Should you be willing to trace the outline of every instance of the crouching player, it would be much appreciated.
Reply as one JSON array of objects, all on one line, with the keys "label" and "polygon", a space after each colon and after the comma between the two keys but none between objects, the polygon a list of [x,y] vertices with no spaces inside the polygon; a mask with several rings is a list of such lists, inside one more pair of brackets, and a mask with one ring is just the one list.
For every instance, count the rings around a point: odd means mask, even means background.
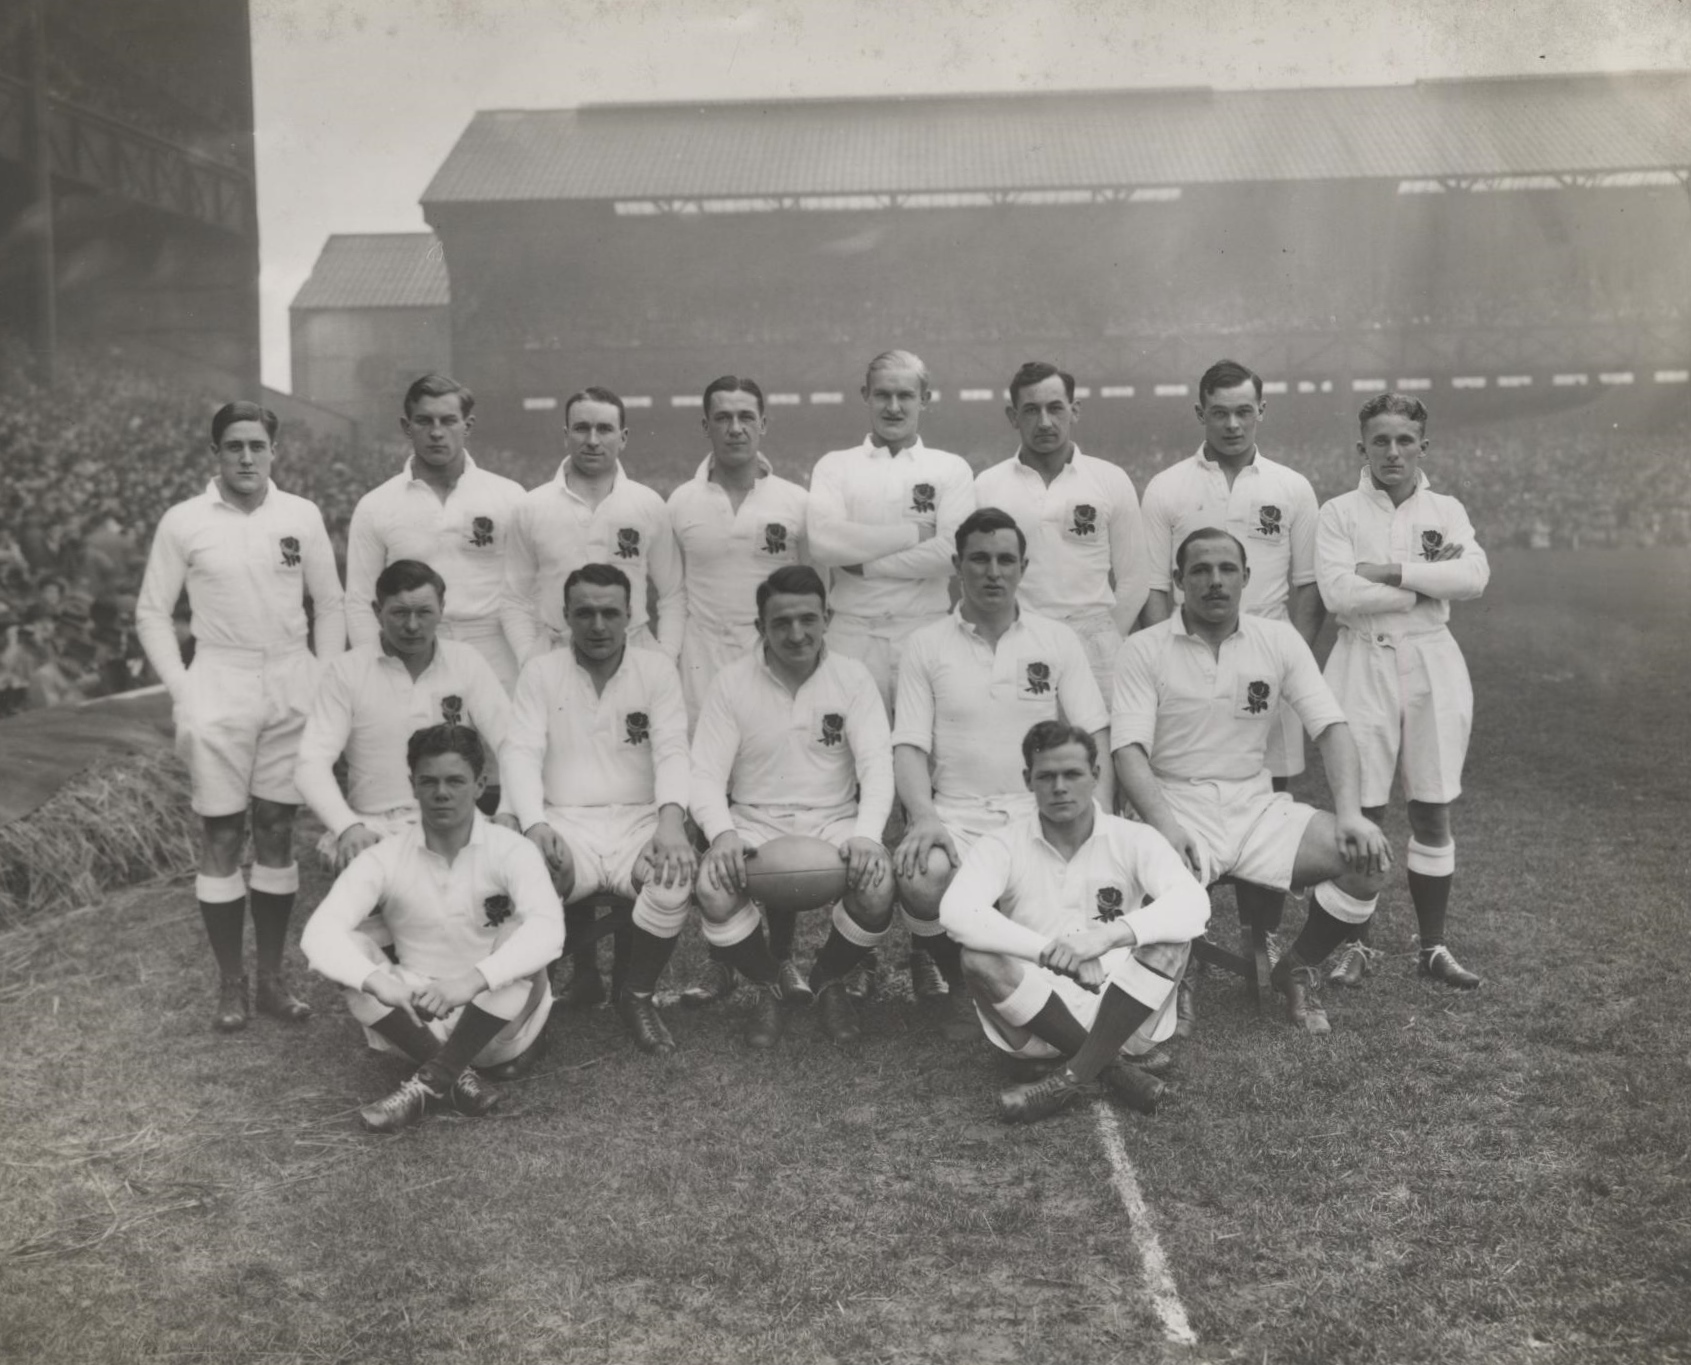
[{"label": "crouching player", "polygon": [[[1427,409],[1415,398],[1387,392],[1370,399],[1361,410],[1359,451],[1367,462],[1357,489],[1331,500],[1321,509],[1316,540],[1319,590],[1341,627],[1324,675],[1343,707],[1361,757],[1363,813],[1381,823],[1400,758],[1411,833],[1406,862],[1409,886],[1419,926],[1419,974],[1458,988],[1478,987],[1482,978],[1460,966],[1445,942],[1445,921],[1456,862],[1449,808],[1459,793],[1473,715],[1472,687],[1461,651],[1447,626],[1450,601],[1477,598],[1489,583],[1489,564],[1459,499],[1432,492],[1419,464],[1426,449]],[[1329,979],[1340,985],[1359,985],[1370,961],[1358,937],[1340,956]]]},{"label": "crouching player", "polygon": [[1122,1055],[1135,1033],[1155,1043],[1173,1033],[1175,988],[1186,966],[1191,940],[1202,934],[1209,915],[1208,896],[1161,834],[1098,809],[1093,799],[1100,777],[1094,736],[1078,726],[1055,720],[1035,724],[1023,739],[1024,776],[1038,811],[975,843],[943,896],[939,913],[944,927],[963,947],[963,969],[988,1040],[1014,1057],[1067,1059],[1063,1066],[1039,1080],[1007,1089],[998,1100],[1006,1122],[1029,1122],[1051,1116],[1088,1095],[1100,1078],[1115,1097],[1140,1112],[1154,1112],[1164,1084]]},{"label": "crouching player", "polygon": [[838,845],[847,863],[847,891],[833,909],[832,926],[808,977],[825,1033],[837,1044],[855,1041],[860,1030],[842,980],[886,934],[891,920],[895,878],[882,839],[894,792],[889,726],[877,684],[863,662],[823,648],[829,615],[823,581],[814,568],[794,565],[775,570],[756,590],[761,649],[723,669],[711,686],[699,719],[692,750],[692,812],[710,842],[695,887],[706,940],[759,989],[746,1041],[756,1048],[772,1047],[782,1033],[780,972],[746,888],[746,856],[751,849],[783,835],[806,835]]},{"label": "crouching player", "polygon": [[[430,1104],[449,1100],[461,1114],[485,1115],[500,1095],[473,1067],[496,1079],[519,1073],[550,1012],[547,966],[563,949],[562,909],[539,851],[522,836],[480,818],[475,804],[485,785],[485,754],[474,729],[441,724],[413,733],[406,754],[421,823],[359,854],[320,903],[302,934],[302,949],[314,970],[346,987],[348,1005],[374,1049],[402,1054],[419,1067],[395,1092],[359,1111],[366,1129],[395,1132],[420,1120]],[[393,939],[394,962],[358,927],[379,904]]]}]

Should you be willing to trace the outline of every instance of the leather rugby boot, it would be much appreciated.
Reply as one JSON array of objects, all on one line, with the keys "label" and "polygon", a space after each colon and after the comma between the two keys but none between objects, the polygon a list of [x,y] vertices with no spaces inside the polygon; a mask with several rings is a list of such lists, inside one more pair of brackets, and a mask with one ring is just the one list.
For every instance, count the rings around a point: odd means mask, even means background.
[{"label": "leather rugby boot", "polygon": [[1042,1079],[1003,1090],[998,1097],[999,1116],[1005,1123],[1032,1123],[1054,1115],[1092,1096],[1093,1087],[1078,1081],[1065,1065]]},{"label": "leather rugby boot", "polygon": [[814,1002],[815,995],[807,979],[790,957],[778,962],[778,984],[783,1001],[792,1006],[808,1006]]},{"label": "leather rugby boot", "polygon": [[639,1050],[648,1054],[674,1053],[676,1044],[658,1012],[651,996],[638,994],[625,989],[619,996],[616,1003],[617,1013]]},{"label": "leather rugby boot", "polygon": [[1292,967],[1293,958],[1287,957],[1276,970],[1271,979],[1275,989],[1286,997],[1287,1020],[1294,1026],[1312,1035],[1327,1035],[1332,1029],[1320,1001],[1320,976],[1315,968],[1302,965]]},{"label": "leather rugby boot", "polygon": [[303,1023],[310,1018],[312,1011],[308,1004],[291,994],[282,973],[261,973],[257,977],[255,996],[255,1006],[257,1011],[288,1022]]},{"label": "leather rugby boot", "polygon": [[471,1117],[481,1117],[490,1112],[503,1098],[502,1092],[489,1083],[473,1068],[465,1068],[454,1080],[451,1090],[451,1099],[454,1109],[460,1114]]},{"label": "leather rugby boot", "polygon": [[1430,978],[1459,989],[1473,989],[1482,985],[1482,978],[1461,966],[1445,944],[1438,944],[1420,951],[1418,962],[1418,975]]},{"label": "leather rugby boot", "polygon": [[1358,988],[1367,976],[1373,974],[1379,952],[1356,940],[1352,940],[1341,948],[1327,978],[1328,984],[1344,988]]},{"label": "leather rugby boot", "polygon": [[856,1005],[847,994],[843,982],[835,981],[826,985],[817,993],[816,1002],[822,1029],[826,1037],[837,1045],[848,1045],[856,1042],[862,1033],[856,1014]]},{"label": "leather rugby boot", "polygon": [[608,999],[604,981],[595,961],[590,960],[574,962],[568,981],[555,994],[556,1003],[563,1009],[575,1011],[588,1009],[603,1003]]},{"label": "leather rugby boot", "polygon": [[1191,972],[1183,973],[1177,989],[1176,1023],[1173,1036],[1184,1039],[1191,1037],[1195,1027],[1194,987],[1191,978]]},{"label": "leather rugby boot", "polygon": [[360,1121],[369,1132],[396,1133],[416,1123],[425,1115],[430,1104],[442,1101],[445,1097],[427,1082],[421,1071],[411,1075],[390,1095],[360,1109]]},{"label": "leather rugby boot", "polygon": [[778,989],[772,986],[759,986],[754,988],[754,998],[744,1037],[748,1046],[762,1051],[772,1048],[778,1043],[783,1031],[782,1001]]},{"label": "leather rugby boot", "polygon": [[1099,1078],[1112,1098],[1126,1107],[1143,1114],[1150,1115],[1155,1113],[1166,1088],[1165,1083],[1141,1067],[1117,1057],[1108,1062],[1099,1074]]},{"label": "leather rugby boot", "polygon": [[247,998],[247,980],[244,975],[237,977],[221,977],[220,982],[217,1008],[213,1023],[214,1030],[225,1033],[239,1031],[246,1027],[248,1017]]},{"label": "leather rugby boot", "polygon": [[920,1002],[936,1002],[944,1000],[949,993],[944,977],[938,965],[925,947],[913,942],[910,950],[907,964],[911,982],[913,998]]}]

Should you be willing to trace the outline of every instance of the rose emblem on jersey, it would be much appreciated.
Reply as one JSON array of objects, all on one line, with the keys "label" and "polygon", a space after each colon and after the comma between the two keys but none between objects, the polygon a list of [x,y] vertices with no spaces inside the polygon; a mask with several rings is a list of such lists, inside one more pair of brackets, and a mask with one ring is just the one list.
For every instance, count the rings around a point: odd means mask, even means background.
[{"label": "rose emblem on jersey", "polygon": [[1281,512],[1278,507],[1268,504],[1262,504],[1259,509],[1259,532],[1266,536],[1274,536],[1279,534],[1281,529]]},{"label": "rose emblem on jersey", "polygon": [[780,555],[786,553],[788,545],[787,529],[782,523],[768,523],[764,529],[764,552],[770,555]]},{"label": "rose emblem on jersey", "polygon": [[630,745],[638,745],[649,740],[649,720],[646,712],[628,712],[625,719],[626,743]]},{"label": "rose emblem on jersey", "polygon": [[1444,544],[1442,532],[1436,529],[1426,529],[1421,532],[1421,548],[1424,559],[1428,561],[1436,560]]},{"label": "rose emblem on jersey", "polygon": [[1028,691],[1034,695],[1043,695],[1051,690],[1050,667],[1045,662],[1035,661],[1027,664],[1026,673]]},{"label": "rose emblem on jersey", "polygon": [[483,548],[493,545],[494,537],[494,525],[491,517],[481,516],[473,517],[471,528],[471,542],[474,547]]},{"label": "rose emblem on jersey", "polygon": [[301,562],[300,544],[297,538],[292,536],[282,536],[279,541],[279,547],[283,565],[290,568],[299,566]]},{"label": "rose emblem on jersey", "polygon": [[1120,918],[1124,913],[1124,894],[1120,888],[1113,886],[1104,886],[1098,890],[1096,898],[1096,919],[1108,923]]},{"label": "rose emblem on jersey", "polygon": [[1246,707],[1251,715],[1260,714],[1268,708],[1271,696],[1270,684],[1265,681],[1252,681],[1247,685],[1246,698]]},{"label": "rose emblem on jersey", "polygon": [[441,710],[444,722],[448,725],[458,726],[463,724],[463,702],[461,697],[456,695],[449,695],[441,698]]},{"label": "rose emblem on jersey", "polygon": [[1089,536],[1096,533],[1096,521],[1097,511],[1094,506],[1086,504],[1078,504],[1074,507],[1072,530],[1076,536]]},{"label": "rose emblem on jersey", "polygon": [[833,747],[844,742],[844,716],[838,713],[826,713],[821,720],[821,741],[824,746]]},{"label": "rose emblem on jersey", "polygon": [[928,513],[935,511],[935,490],[933,485],[928,483],[918,483],[912,486],[911,494],[913,510],[918,513]]},{"label": "rose emblem on jersey", "polygon": [[512,915],[513,909],[511,898],[506,894],[498,893],[484,899],[484,910],[487,916],[486,927],[496,928]]},{"label": "rose emblem on jersey", "polygon": [[616,554],[619,558],[628,559],[638,557],[640,550],[640,533],[636,528],[624,528],[618,529]]}]

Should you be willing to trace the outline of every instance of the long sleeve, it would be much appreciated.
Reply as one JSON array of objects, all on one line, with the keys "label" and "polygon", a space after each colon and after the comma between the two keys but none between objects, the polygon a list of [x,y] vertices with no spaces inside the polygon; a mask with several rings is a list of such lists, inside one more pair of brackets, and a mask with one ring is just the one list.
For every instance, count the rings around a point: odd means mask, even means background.
[{"label": "long sleeve", "polygon": [[914,547],[919,543],[919,532],[914,525],[907,523],[870,524],[850,521],[840,480],[840,463],[825,456],[813,470],[806,510],[806,537],[812,559],[819,566],[833,567],[866,564],[881,557]]},{"label": "long sleeve", "polygon": [[659,646],[673,664],[679,659],[687,611],[687,600],[681,553],[670,523],[668,508],[659,501],[657,514],[658,526],[652,540],[648,563],[648,575],[657,592],[657,637]]},{"label": "long sleeve", "polygon": [[939,919],[946,932],[966,949],[1036,962],[1050,939],[1025,926],[1016,923],[996,909],[996,904],[1009,885],[1010,849],[997,838],[988,836],[973,846],[943,895],[939,911]]},{"label": "long sleeve", "polygon": [[562,954],[565,934],[562,908],[541,852],[525,840],[514,838],[506,844],[502,868],[506,891],[511,897],[517,928],[476,966],[494,992],[517,980],[535,975]]},{"label": "long sleeve", "polygon": [[935,704],[931,665],[922,635],[918,632],[907,638],[899,667],[894,712],[897,727],[891,740],[894,744],[911,746],[930,756],[934,747]]},{"label": "long sleeve", "polygon": [[1384,614],[1408,610],[1415,602],[1415,592],[1411,589],[1373,583],[1356,573],[1357,553],[1339,498],[1320,508],[1317,537],[1317,580],[1322,597],[1329,611],[1341,616]]},{"label": "long sleeve", "polygon": [[505,575],[501,596],[499,617],[504,634],[520,668],[534,653],[543,628],[535,603],[539,566],[532,538],[529,509],[520,503],[512,512],[512,524],[507,539]]},{"label": "long sleeve", "polygon": [[346,600],[347,606],[347,633],[350,645],[354,648],[375,642],[379,636],[379,626],[369,604],[374,601],[376,579],[385,567],[386,552],[376,527],[370,494],[366,494],[355,507],[348,530]]},{"label": "long sleeve", "polygon": [[[1465,548],[1458,559],[1434,562],[1410,561],[1401,566],[1402,587],[1418,594],[1447,601],[1470,600],[1480,597],[1489,583],[1489,560],[1475,538],[1474,529],[1460,504],[1455,504],[1444,534],[1445,543],[1459,543]],[[1447,509],[1454,504],[1454,499],[1442,499]]]},{"label": "long sleeve", "polygon": [[1136,875],[1141,889],[1151,898],[1147,903],[1123,916],[1133,930],[1137,944],[1185,943],[1202,935],[1210,914],[1210,898],[1165,837],[1146,826],[1139,841]]},{"label": "long sleeve", "polygon": [[653,699],[651,720],[651,740],[654,781],[654,800],[660,807],[671,803],[686,811],[691,796],[690,785],[691,763],[688,741],[686,707],[678,676],[672,668],[662,669]]},{"label": "long sleeve", "polygon": [[300,947],[311,968],[326,978],[350,989],[360,989],[371,974],[379,970],[359,948],[353,936],[358,926],[379,905],[386,889],[386,866],[379,855],[380,846],[362,852],[338,878],[311,915],[300,938]]},{"label": "long sleeve", "polygon": [[1172,541],[1175,518],[1166,496],[1152,479],[1140,508],[1143,537],[1143,561],[1147,592],[1172,593]]},{"label": "long sleeve", "polygon": [[890,816],[895,793],[889,723],[877,689],[871,683],[857,689],[846,717],[846,731],[854,759],[859,789],[858,810],[854,832],[856,836],[880,841]]},{"label": "long sleeve", "polygon": [[510,726],[511,702],[493,669],[479,653],[472,650],[465,653],[463,664],[466,675],[464,698],[471,724],[484,741],[484,747],[490,755],[502,752]]},{"label": "long sleeve", "polygon": [[499,765],[505,800],[516,817],[521,830],[526,831],[544,819],[544,796],[542,766],[547,740],[549,711],[542,656],[522,669],[511,706],[509,726],[499,753]]},{"label": "long sleeve", "polygon": [[313,507],[315,514],[310,546],[306,552],[304,562],[305,582],[313,604],[313,635],[314,653],[319,660],[332,658],[345,652],[347,645],[347,627],[344,595],[337,568],[333,547],[320,513]]},{"label": "long sleeve", "polygon": [[324,669],[299,746],[294,781],[304,802],[335,839],[360,820],[346,799],[334,777],[333,766],[345,749],[351,732],[352,692],[345,672],[339,667]]},{"label": "long sleeve", "polygon": [[1319,508],[1312,488],[1305,479],[1288,507],[1290,564],[1289,569],[1289,583],[1295,586],[1318,582],[1317,548]]},{"label": "long sleeve", "polygon": [[[1058,701],[1066,721],[1091,733],[1106,729],[1110,722],[1109,712],[1084,649],[1078,637],[1070,630],[1062,646],[1062,665],[1056,681]],[[901,670],[901,696],[903,675]]]},{"label": "long sleeve", "polygon": [[936,489],[936,527],[934,536],[910,547],[863,562],[865,578],[948,579],[954,571],[955,535],[958,527],[976,509],[974,477],[967,464],[958,458],[941,478]]},{"label": "long sleeve", "polygon": [[174,695],[187,673],[175,633],[173,614],[186,580],[187,564],[175,532],[175,519],[167,512],[156,528],[135,609],[136,633],[151,667],[170,693]]},{"label": "long sleeve", "polygon": [[739,744],[739,728],[720,678],[707,695],[697,723],[692,744],[689,809],[709,841],[734,828],[727,798],[728,783]]},{"label": "long sleeve", "polygon": [[1151,585],[1144,542],[1146,538],[1143,515],[1130,481],[1125,479],[1125,496],[1117,501],[1109,526],[1116,623],[1124,635],[1131,630],[1149,593]]},{"label": "long sleeve", "polygon": [[1157,686],[1147,649],[1141,642],[1151,637],[1142,632],[1128,640],[1118,653],[1115,666],[1113,694],[1110,705],[1111,713],[1110,745],[1112,752],[1137,744],[1148,758],[1152,755],[1156,729],[1158,702]]}]

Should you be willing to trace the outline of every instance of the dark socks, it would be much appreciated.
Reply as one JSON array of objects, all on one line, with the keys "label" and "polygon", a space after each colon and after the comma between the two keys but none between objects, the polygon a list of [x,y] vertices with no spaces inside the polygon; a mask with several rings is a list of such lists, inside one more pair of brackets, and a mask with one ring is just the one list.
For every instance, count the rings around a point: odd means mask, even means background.
[{"label": "dark socks", "polygon": [[912,950],[919,948],[925,950],[936,964],[947,983],[955,987],[962,980],[961,963],[961,947],[948,933],[930,936],[913,936],[911,942]]},{"label": "dark socks", "polygon": [[737,943],[718,949],[719,959],[726,962],[755,984],[769,986],[777,982],[778,966],[770,951],[762,926],[760,925],[751,935]]},{"label": "dark socks", "polygon": [[577,970],[597,971],[597,940],[591,937],[597,918],[595,910],[588,904],[565,906],[564,912],[566,939],[566,953],[574,963]]},{"label": "dark socks", "polygon": [[1126,1041],[1152,1014],[1151,1008],[1134,998],[1114,983],[1106,985],[1096,1019],[1082,1046],[1069,1062],[1068,1069],[1079,1081],[1090,1083],[1109,1062],[1117,1057]]},{"label": "dark socks", "polygon": [[819,992],[825,987],[841,980],[866,956],[869,950],[846,939],[836,926],[831,926],[829,934],[816,958],[809,976],[809,983],[813,991]]},{"label": "dark socks", "polygon": [[1306,921],[1293,945],[1276,969],[1276,977],[1283,980],[1294,966],[1316,966],[1326,959],[1340,944],[1355,936],[1360,927],[1339,921],[1322,908],[1317,895],[1311,894]]},{"label": "dark socks", "polygon": [[1037,1038],[1056,1049],[1065,1057],[1073,1057],[1082,1049],[1087,1039],[1087,1031],[1072,1014],[1060,996],[1053,992],[1035,1016],[1026,1023],[1026,1028]]},{"label": "dark socks", "polygon": [[1420,946],[1423,951],[1443,943],[1445,939],[1445,923],[1454,875],[1433,876],[1409,870],[1407,876],[1411,895],[1418,922]]},{"label": "dark socks", "polygon": [[449,1089],[454,1080],[509,1022],[488,1013],[471,1003],[464,1006],[457,1023],[432,1060],[423,1067],[431,1083],[442,1089]]},{"label": "dark socks", "polygon": [[257,972],[261,975],[270,975],[280,972],[287,929],[295,899],[295,893],[264,892],[255,889],[249,892],[254,930]]},{"label": "dark socks", "polygon": [[770,911],[766,913],[768,941],[771,954],[778,962],[790,959],[793,955],[797,921],[797,913]]},{"label": "dark socks", "polygon": [[1282,922],[1286,898],[1283,892],[1270,888],[1242,885],[1235,885],[1235,897],[1240,923],[1248,928],[1252,923],[1260,923],[1267,932],[1278,932]]},{"label": "dark socks", "polygon": [[662,938],[639,926],[633,926],[624,985],[627,990],[637,995],[649,995],[654,992],[658,981],[676,946],[676,938]]},{"label": "dark socks", "polygon": [[373,1031],[402,1049],[406,1055],[419,1064],[427,1063],[438,1054],[441,1045],[435,1035],[425,1027],[415,1022],[401,1009],[395,1009],[371,1026]]},{"label": "dark socks", "polygon": [[221,976],[230,979],[241,977],[243,969],[243,946],[246,903],[244,899],[221,903],[198,902],[206,932]]}]

